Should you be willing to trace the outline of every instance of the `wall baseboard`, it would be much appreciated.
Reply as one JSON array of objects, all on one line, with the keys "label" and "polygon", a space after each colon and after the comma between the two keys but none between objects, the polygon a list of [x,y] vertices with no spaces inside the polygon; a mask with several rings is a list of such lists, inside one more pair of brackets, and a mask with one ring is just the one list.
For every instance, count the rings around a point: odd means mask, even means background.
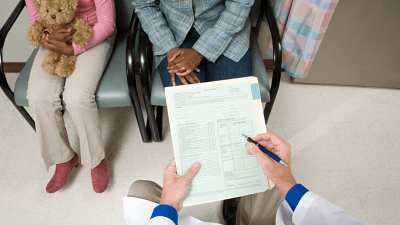
[{"label": "wall baseboard", "polygon": [[7,62],[3,63],[3,66],[5,73],[20,73],[24,67],[26,63],[24,62]]},{"label": "wall baseboard", "polygon": [[[25,66],[25,62],[6,62],[2,65],[4,66],[4,71],[7,73],[20,73],[24,67]],[[267,71],[272,71],[273,69],[273,60],[271,59],[264,59],[264,61],[265,67]],[[282,72],[285,72],[285,69],[282,69]]]}]

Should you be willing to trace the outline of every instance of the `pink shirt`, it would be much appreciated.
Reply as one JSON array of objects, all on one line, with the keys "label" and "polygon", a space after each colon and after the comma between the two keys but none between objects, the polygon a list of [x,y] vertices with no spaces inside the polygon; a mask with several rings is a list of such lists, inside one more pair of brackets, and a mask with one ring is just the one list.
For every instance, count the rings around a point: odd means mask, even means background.
[{"label": "pink shirt", "polygon": [[[74,51],[74,55],[77,55],[94,46],[100,43],[115,32],[116,32],[115,17],[115,8],[113,0],[77,0],[77,9],[75,12],[77,18],[82,18],[92,29],[91,37],[89,39],[87,44],[80,49],[73,41],[72,43]],[[36,11],[33,2],[35,0],[25,0],[28,9],[29,19],[31,24],[41,17],[40,13]]]}]

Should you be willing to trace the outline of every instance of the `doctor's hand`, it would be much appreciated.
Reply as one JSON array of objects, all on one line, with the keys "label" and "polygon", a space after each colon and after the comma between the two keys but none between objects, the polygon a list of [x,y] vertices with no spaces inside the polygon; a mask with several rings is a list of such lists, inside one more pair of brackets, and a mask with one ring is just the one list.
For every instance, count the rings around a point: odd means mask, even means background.
[{"label": "doctor's hand", "polygon": [[160,204],[169,205],[173,207],[179,212],[183,206],[183,201],[187,195],[189,191],[189,187],[191,179],[196,175],[201,165],[197,162],[192,164],[190,168],[189,168],[184,176],[179,176],[177,173],[176,162],[174,158],[169,165],[164,169],[163,187]]},{"label": "doctor's hand", "polygon": [[255,156],[259,162],[264,173],[266,177],[272,181],[286,197],[286,194],[296,183],[293,178],[290,170],[291,160],[291,148],[290,144],[286,142],[279,137],[273,133],[264,133],[256,136],[252,139],[264,147],[278,155],[278,156],[289,165],[287,167],[277,162],[260,150],[255,144],[251,143],[246,143],[247,150],[246,154]]}]

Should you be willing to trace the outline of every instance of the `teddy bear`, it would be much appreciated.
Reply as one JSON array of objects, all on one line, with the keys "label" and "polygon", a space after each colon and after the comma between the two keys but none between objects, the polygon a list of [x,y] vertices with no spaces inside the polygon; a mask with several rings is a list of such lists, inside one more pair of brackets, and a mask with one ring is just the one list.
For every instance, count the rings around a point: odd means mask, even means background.
[{"label": "teddy bear", "polygon": [[[32,45],[35,48],[41,45],[41,37],[44,31],[47,27],[51,33],[59,28],[72,29],[73,35],[73,40],[76,46],[81,47],[87,44],[87,42],[90,37],[92,31],[90,27],[85,23],[83,19],[75,17],[75,11],[77,7],[77,0],[34,0],[34,5],[37,11],[41,13],[41,18],[40,18],[30,26],[28,33],[28,40]],[[62,77],[67,77],[71,75],[75,69],[75,64],[78,56],[68,56],[49,50],[42,64],[42,68],[49,74],[55,74]]]}]

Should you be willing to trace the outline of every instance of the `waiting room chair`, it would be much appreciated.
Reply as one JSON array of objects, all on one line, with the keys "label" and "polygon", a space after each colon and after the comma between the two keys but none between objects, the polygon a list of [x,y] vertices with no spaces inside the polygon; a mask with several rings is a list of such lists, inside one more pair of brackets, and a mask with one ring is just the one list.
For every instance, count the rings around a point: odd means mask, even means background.
[{"label": "waiting room chair", "polygon": [[[279,86],[281,77],[281,71],[282,55],[281,42],[277,25],[269,0],[255,0],[249,15],[252,26],[250,40],[250,48],[252,60],[252,66],[253,76],[256,76],[258,79],[261,97],[262,102],[267,102],[264,110],[265,122],[267,122],[275,100]],[[154,141],[161,141],[162,133],[163,108],[166,104],[165,94],[158,69],[154,69],[152,45],[148,38],[147,34],[143,30],[139,28],[140,32],[139,38],[138,61],[138,66],[140,73],[140,83],[147,115],[147,129],[150,129]],[[272,84],[270,86],[259,45],[258,38],[264,14],[265,14],[270,28],[273,44],[273,73]]]},{"label": "waiting room chair", "polygon": [[[132,4],[132,0],[115,0],[117,35],[112,54],[96,91],[95,98],[99,109],[106,108],[133,106],[142,138],[145,143],[150,141],[143,117],[136,87],[134,58],[135,54],[135,42],[136,32],[139,22],[134,14],[134,9]],[[13,93],[8,85],[3,67],[3,60],[2,53],[6,37],[9,31],[25,6],[25,0],[20,0],[16,7],[0,31],[0,85],[5,94],[34,130],[35,128],[35,123],[23,106],[28,106],[27,93],[28,84],[31,68],[38,49],[34,50],[17,79]],[[63,108],[65,111],[65,104]]]}]

